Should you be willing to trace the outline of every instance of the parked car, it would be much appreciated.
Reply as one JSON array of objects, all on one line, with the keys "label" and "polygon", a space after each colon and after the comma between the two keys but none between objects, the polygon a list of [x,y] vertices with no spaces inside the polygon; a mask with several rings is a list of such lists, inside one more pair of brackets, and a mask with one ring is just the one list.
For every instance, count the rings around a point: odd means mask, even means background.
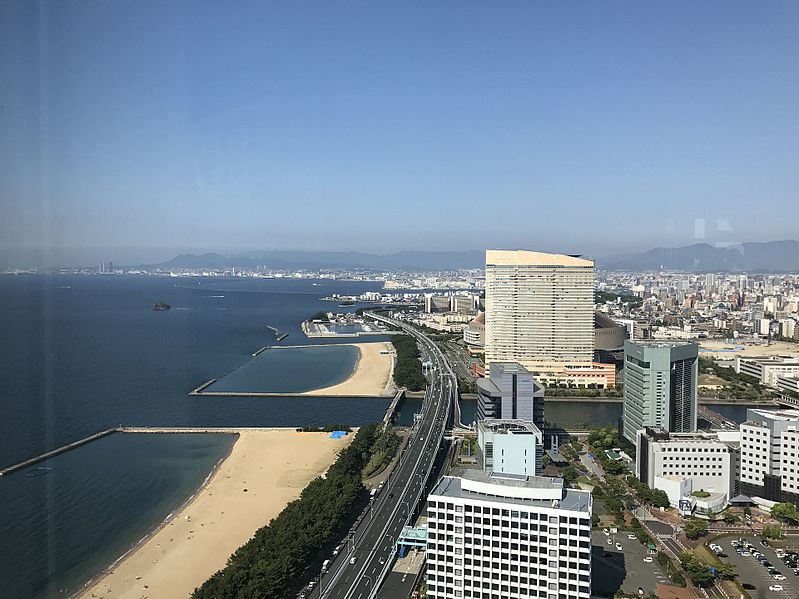
[{"label": "parked car", "polygon": [[622,551],[623,548],[621,543],[617,543],[616,542],[615,547],[618,551]]},{"label": "parked car", "polygon": [[771,585],[768,587],[770,591],[783,591],[783,586],[781,585]]},{"label": "parked car", "polygon": [[653,562],[653,558],[650,556],[646,556],[643,558],[643,562],[646,563],[651,563]]}]

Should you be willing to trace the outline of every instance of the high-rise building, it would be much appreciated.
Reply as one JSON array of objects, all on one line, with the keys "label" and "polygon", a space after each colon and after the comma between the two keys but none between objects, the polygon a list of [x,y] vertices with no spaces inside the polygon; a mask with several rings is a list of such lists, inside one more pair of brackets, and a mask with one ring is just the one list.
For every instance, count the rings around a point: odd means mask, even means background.
[{"label": "high-rise building", "polygon": [[697,425],[698,345],[690,342],[636,342],[625,340],[624,366],[623,436],[633,443],[636,443],[636,432],[647,427],[659,427],[670,433],[681,433],[696,432]]},{"label": "high-rise building", "polygon": [[544,389],[523,366],[515,362],[507,363],[497,362],[494,366],[488,377],[477,379],[478,403],[477,416],[480,421],[487,418],[506,419],[517,419],[532,422],[540,429],[544,429]]},{"label": "high-rise building", "polygon": [[481,599],[562,598],[589,599],[591,585],[591,528],[592,500],[590,492],[564,488],[563,480],[558,478],[501,476],[477,470],[465,470],[458,476],[446,476],[440,479],[428,497],[427,596],[436,599],[477,598]]},{"label": "high-rise building", "polygon": [[799,449],[799,409],[772,410],[748,409],[746,421],[740,425],[741,439],[741,456],[740,489],[742,494],[778,502],[789,502],[799,505],[799,471],[796,465],[796,454]]},{"label": "high-rise building", "polygon": [[592,365],[594,349],[594,261],[571,256],[518,250],[514,251],[488,250],[486,254],[486,332],[485,361],[488,373],[496,362],[518,362],[528,369],[542,384],[566,384],[586,387],[597,383],[595,378],[590,381],[581,379],[579,369],[572,369],[571,373],[564,372],[571,367]]}]

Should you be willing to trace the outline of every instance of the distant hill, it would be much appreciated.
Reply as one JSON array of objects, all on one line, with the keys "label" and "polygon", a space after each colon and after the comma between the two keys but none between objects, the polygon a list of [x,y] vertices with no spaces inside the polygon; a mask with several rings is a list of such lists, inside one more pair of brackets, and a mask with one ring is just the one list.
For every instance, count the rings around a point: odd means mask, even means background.
[{"label": "distant hill", "polygon": [[665,269],[698,272],[799,272],[799,242],[794,240],[768,242],[749,242],[727,247],[715,247],[705,243],[675,248],[657,248],[638,254],[598,260],[598,266],[610,270],[639,271]]},{"label": "distant hill", "polygon": [[[434,271],[473,268],[484,268],[485,252],[478,250],[450,252],[404,251],[383,255],[354,252],[274,251],[255,251],[240,256],[224,256],[218,253],[182,254],[166,262],[146,266],[150,268],[250,268],[263,267],[277,269],[344,269],[359,268],[380,271]],[[787,240],[771,242],[750,242],[728,247],[717,247],[704,243],[674,248],[656,248],[639,254],[622,254],[597,260],[597,266],[609,270],[640,271],[666,269],[693,272],[799,272],[799,241]]]},{"label": "distant hill", "polygon": [[217,253],[193,254],[181,254],[166,262],[145,266],[149,267],[172,268],[248,268],[262,267],[278,269],[307,269],[314,270],[328,268],[360,268],[384,271],[415,270],[446,270],[484,267],[485,253],[481,251],[445,252],[404,251],[386,255],[377,255],[355,252],[318,252],[284,251],[255,251],[245,256],[224,256]]}]

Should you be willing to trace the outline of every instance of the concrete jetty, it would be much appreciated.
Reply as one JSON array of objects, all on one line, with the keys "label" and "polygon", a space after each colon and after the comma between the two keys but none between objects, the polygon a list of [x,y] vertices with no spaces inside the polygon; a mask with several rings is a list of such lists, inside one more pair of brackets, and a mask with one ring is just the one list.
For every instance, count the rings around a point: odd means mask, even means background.
[{"label": "concrete jetty", "polygon": [[203,394],[203,390],[205,389],[217,381],[219,379],[213,378],[193,390],[189,394],[190,396],[199,395]]},{"label": "concrete jetty", "polygon": [[395,395],[391,403],[387,409],[386,413],[383,420],[384,425],[389,423],[392,419],[399,403],[405,396],[405,389],[400,389]]},{"label": "concrete jetty", "polygon": [[10,466],[0,470],[0,477],[4,476],[36,464],[70,450],[107,436],[117,431],[115,427],[94,434],[29,459]]}]

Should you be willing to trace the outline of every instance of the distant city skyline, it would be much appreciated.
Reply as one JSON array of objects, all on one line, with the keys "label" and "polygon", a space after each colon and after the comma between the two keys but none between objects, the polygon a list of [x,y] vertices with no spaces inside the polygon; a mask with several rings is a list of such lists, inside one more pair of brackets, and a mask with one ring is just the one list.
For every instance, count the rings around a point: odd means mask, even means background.
[{"label": "distant city skyline", "polygon": [[667,246],[796,238],[799,140],[799,4],[782,2],[657,5],[626,2],[575,5],[515,3],[368,4],[176,3],[36,3],[14,0],[0,4],[0,251],[31,250],[59,260],[64,248],[99,249],[92,261],[143,262],[168,259],[170,254],[124,248],[169,248],[184,251],[267,249],[350,250],[385,254],[405,249],[450,250],[515,247],[603,256]]}]

